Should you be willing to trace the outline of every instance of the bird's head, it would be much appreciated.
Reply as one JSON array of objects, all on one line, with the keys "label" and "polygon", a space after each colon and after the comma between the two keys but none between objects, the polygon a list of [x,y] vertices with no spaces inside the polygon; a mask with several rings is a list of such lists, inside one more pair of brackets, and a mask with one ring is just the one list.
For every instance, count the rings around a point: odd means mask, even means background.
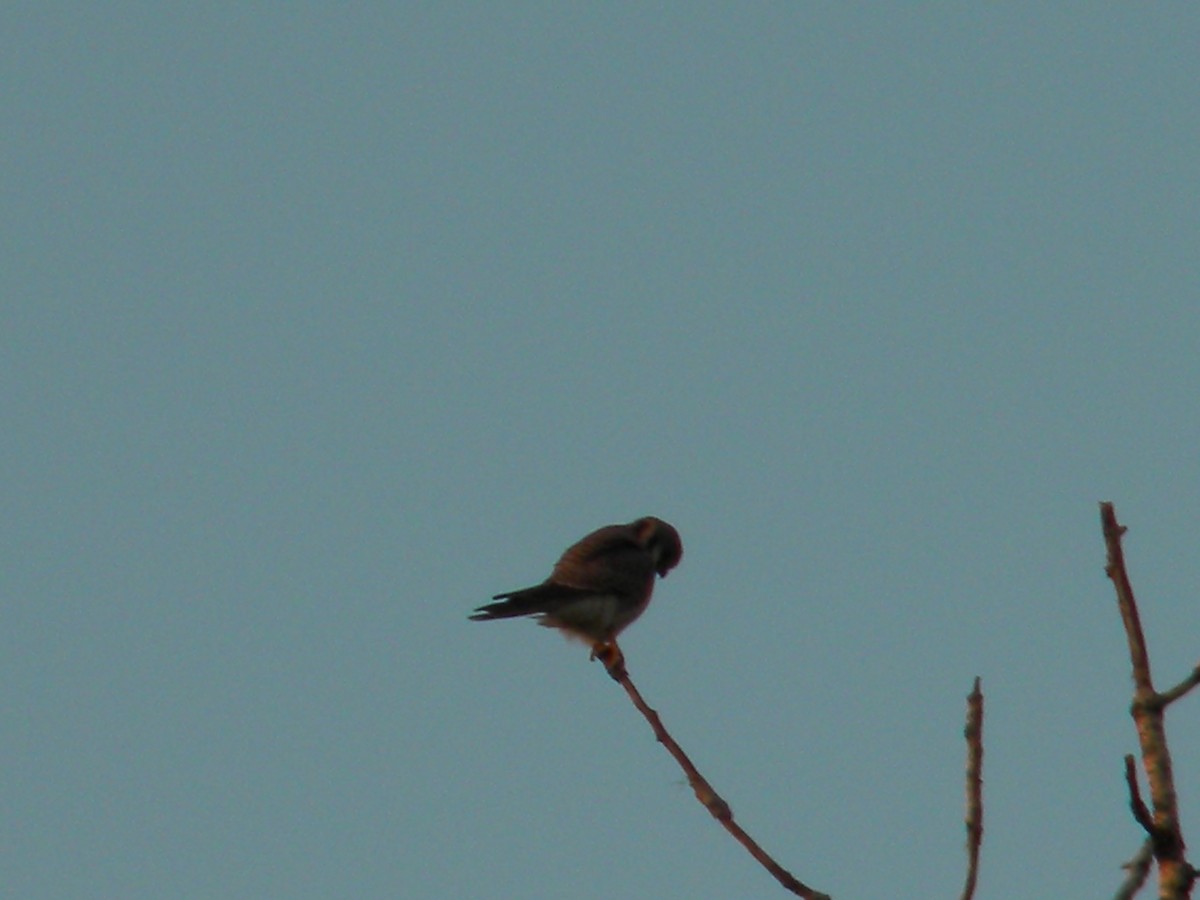
[{"label": "bird's head", "polygon": [[678,532],[672,525],[656,517],[648,516],[636,520],[632,525],[638,541],[653,557],[655,569],[660,577],[665,577],[669,571],[679,564],[683,551],[681,540]]}]

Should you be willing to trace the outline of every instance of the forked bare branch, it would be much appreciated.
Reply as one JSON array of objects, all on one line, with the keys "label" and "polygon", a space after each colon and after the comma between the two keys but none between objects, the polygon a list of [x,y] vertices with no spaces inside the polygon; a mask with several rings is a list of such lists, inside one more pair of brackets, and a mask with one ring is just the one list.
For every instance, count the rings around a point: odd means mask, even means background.
[{"label": "forked bare branch", "polygon": [[1131,756],[1126,758],[1126,777],[1134,817],[1148,834],[1159,873],[1159,897],[1180,900],[1190,896],[1197,873],[1187,860],[1179,819],[1172,767],[1165,731],[1164,710],[1168,704],[1187,693],[1200,677],[1196,672],[1166,693],[1160,694],[1154,690],[1148,653],[1139,613],[1123,555],[1122,538],[1126,529],[1117,522],[1113,504],[1100,503],[1102,529],[1107,551],[1106,573],[1113,582],[1130,652],[1134,694],[1131,709],[1139,739],[1142,762],[1149,786],[1150,806],[1142,801]]}]

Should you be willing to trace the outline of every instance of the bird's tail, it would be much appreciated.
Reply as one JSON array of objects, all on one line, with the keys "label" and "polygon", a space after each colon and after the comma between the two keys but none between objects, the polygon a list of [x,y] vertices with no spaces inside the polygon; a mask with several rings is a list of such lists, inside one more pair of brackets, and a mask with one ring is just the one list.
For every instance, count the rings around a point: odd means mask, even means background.
[{"label": "bird's tail", "polygon": [[541,611],[544,607],[535,594],[531,596],[528,589],[495,595],[492,600],[496,601],[479,607],[469,618],[475,621],[509,618],[527,615]]},{"label": "bird's tail", "polygon": [[547,581],[539,585],[496,595],[492,598],[495,602],[479,607],[469,618],[477,621],[507,618],[537,614],[552,614],[564,604],[570,603],[591,595],[591,591]]}]

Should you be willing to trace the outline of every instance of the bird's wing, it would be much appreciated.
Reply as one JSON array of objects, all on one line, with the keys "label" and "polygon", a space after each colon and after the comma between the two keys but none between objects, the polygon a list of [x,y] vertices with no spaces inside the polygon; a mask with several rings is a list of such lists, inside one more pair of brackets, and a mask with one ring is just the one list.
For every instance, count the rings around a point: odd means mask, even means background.
[{"label": "bird's wing", "polygon": [[654,575],[653,558],[638,541],[636,533],[627,525],[612,525],[594,531],[566,550],[555,566],[548,581],[566,586],[585,589],[591,592],[625,595],[639,593]]}]

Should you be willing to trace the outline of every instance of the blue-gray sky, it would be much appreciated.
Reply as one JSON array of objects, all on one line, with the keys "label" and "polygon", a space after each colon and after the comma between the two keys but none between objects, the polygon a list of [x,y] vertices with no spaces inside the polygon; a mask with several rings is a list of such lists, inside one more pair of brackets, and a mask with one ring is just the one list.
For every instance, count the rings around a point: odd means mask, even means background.
[{"label": "blue-gray sky", "polygon": [[[447,898],[777,897],[783,893],[703,811],[623,694],[581,648],[526,623],[469,624],[465,614],[494,593],[540,580],[564,546],[598,525],[658,514],[682,531],[686,556],[623,642],[635,680],[749,830],[796,875],[839,898],[956,896],[963,876],[962,719],[972,677],[982,675],[987,698],[986,830],[979,898],[1108,895],[1141,839],[1128,811],[1120,759],[1135,749],[1124,638],[1103,568],[1097,500],[1116,502],[1160,682],[1176,682],[1199,658],[1200,126],[1200,11],[1193,5],[562,4],[181,5],[27,4],[3,12],[3,224],[0,267],[4,463],[0,893],[34,898]],[[1200,700],[1190,698],[1169,719],[1187,835],[1200,846]]]}]

